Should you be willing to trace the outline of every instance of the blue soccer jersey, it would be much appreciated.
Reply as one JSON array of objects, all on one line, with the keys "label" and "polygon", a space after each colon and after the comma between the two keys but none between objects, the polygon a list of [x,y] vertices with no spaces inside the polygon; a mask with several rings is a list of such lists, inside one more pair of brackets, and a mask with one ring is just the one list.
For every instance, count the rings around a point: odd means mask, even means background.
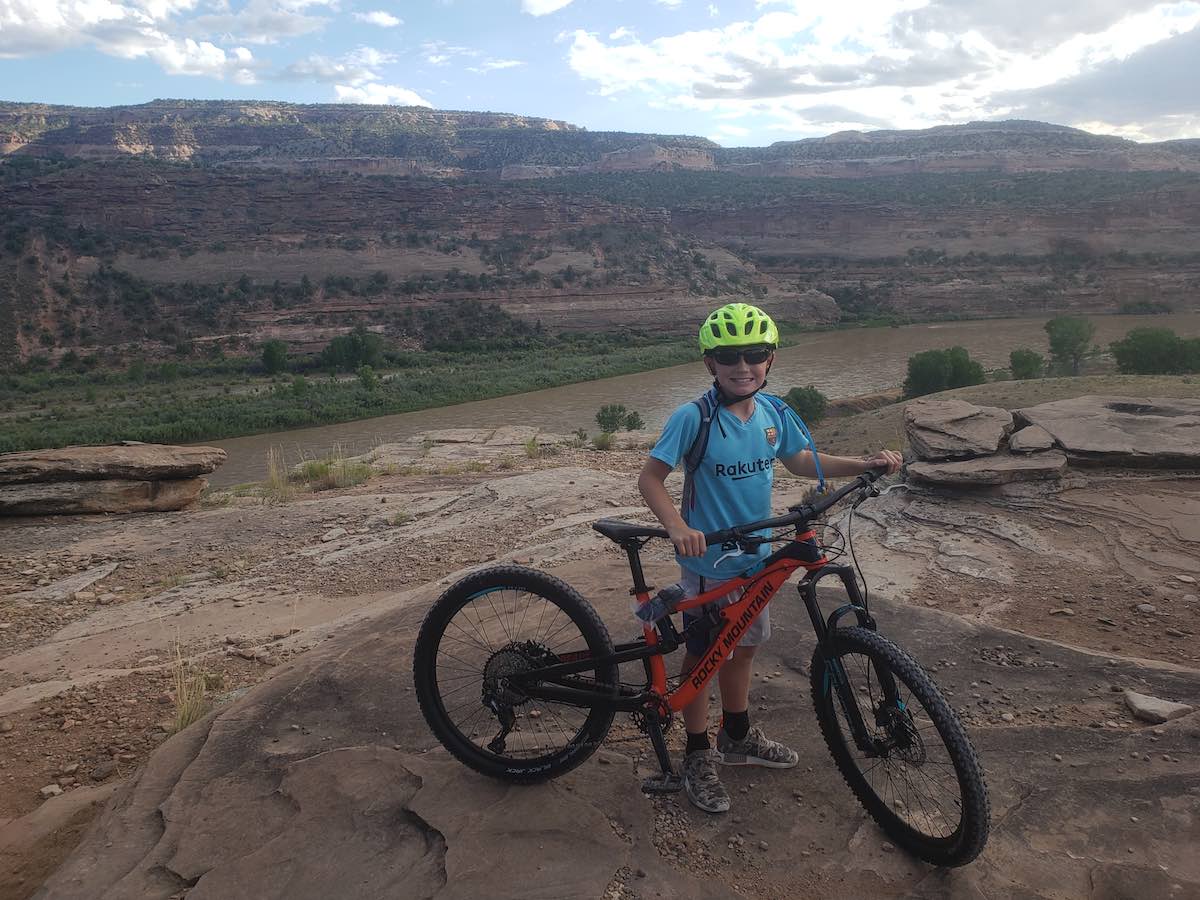
[{"label": "blue soccer jersey", "polygon": [[[726,408],[720,408],[712,422],[706,454],[694,474],[695,498],[693,507],[684,511],[684,520],[692,527],[705,533],[770,517],[774,459],[789,457],[810,447],[794,416],[782,413],[766,400],[756,398],[753,414],[745,423]],[[701,413],[695,403],[688,402],[672,413],[650,455],[673,468],[680,464],[695,439],[701,425]],[[746,555],[727,558],[718,567],[717,560],[726,552],[718,546],[709,548],[703,557],[679,557],[680,564],[706,579],[732,578],[754,565],[757,559]],[[771,548],[766,544],[759,548],[758,558],[769,555]]]}]

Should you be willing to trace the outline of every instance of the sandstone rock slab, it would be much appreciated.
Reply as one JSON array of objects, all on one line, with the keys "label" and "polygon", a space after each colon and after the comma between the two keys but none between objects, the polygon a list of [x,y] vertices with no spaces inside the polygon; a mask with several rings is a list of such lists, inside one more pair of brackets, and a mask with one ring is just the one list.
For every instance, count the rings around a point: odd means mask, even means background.
[{"label": "sandstone rock slab", "polygon": [[970,458],[995,453],[1012,426],[1012,415],[1006,410],[996,407],[982,407],[957,399],[926,400],[918,399],[905,406],[905,426],[910,445],[921,460],[941,460]]},{"label": "sandstone rock slab", "polygon": [[982,487],[1020,482],[1052,479],[1060,477],[1067,469],[1067,458],[1061,451],[1046,451],[1017,456],[997,455],[970,459],[935,462],[918,461],[908,464],[906,471],[910,478],[929,483],[961,487]]},{"label": "sandstone rock slab", "polygon": [[0,485],[0,515],[26,515],[155,512],[179,510],[195,502],[206,484],[204,478],[183,478],[157,481],[111,480],[12,484]]},{"label": "sandstone rock slab", "polygon": [[9,599],[30,602],[62,601],[70,599],[76,593],[109,576],[117,569],[119,564],[114,562],[94,567],[43,587],[10,595]]},{"label": "sandstone rock slab", "polygon": [[1160,724],[1189,714],[1194,711],[1194,707],[1188,705],[1167,700],[1129,690],[1125,690],[1124,694],[1125,702],[1136,718],[1155,724]]},{"label": "sandstone rock slab", "polygon": [[1054,437],[1042,427],[1035,425],[1029,425],[1013,433],[1009,440],[1009,448],[1012,452],[1029,453],[1052,449],[1054,445]]},{"label": "sandstone rock slab", "polygon": [[1039,426],[1049,433],[1072,461],[1097,464],[1157,467],[1200,467],[1200,399],[1107,397],[1090,395],[1077,398],[1050,402],[1014,411],[1019,421]]},{"label": "sandstone rock slab", "polygon": [[227,459],[225,451],[215,447],[144,444],[129,444],[114,446],[79,446],[4,454],[0,455],[0,484],[125,479],[140,481],[191,478],[212,472]]}]

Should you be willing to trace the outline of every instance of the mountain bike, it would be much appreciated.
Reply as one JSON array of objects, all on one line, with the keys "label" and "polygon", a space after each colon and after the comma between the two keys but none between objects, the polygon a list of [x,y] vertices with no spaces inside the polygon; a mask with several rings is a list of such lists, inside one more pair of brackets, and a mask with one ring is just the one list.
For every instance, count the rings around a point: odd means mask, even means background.
[{"label": "mountain bike", "polygon": [[[910,655],[879,634],[852,567],[833,562],[817,538],[818,517],[853,494],[852,510],[879,491],[873,470],[818,501],[789,507],[787,514],[705,535],[706,541],[735,555],[751,553],[767,542],[783,544],[746,572],[684,600],[678,590],[650,595],[639,553],[649,540],[668,537],[666,530],[602,518],[592,527],[626,550],[643,633],[639,639],[615,645],[593,607],[566,582],[533,569],[505,564],[476,571],[451,586],[427,612],[414,648],[414,683],[421,710],[435,736],[459,761],[486,775],[517,783],[535,783],[561,775],[582,764],[605,740],[616,712],[628,712],[650,741],[662,772],[642,782],[647,793],[672,793],[682,788],[663,737],[674,716],[705,690],[744,632],[796,570],[807,570],[797,585],[817,636],[809,673],[812,702],[822,734],[838,769],[865,810],[900,847],[939,867],[964,865],[981,853],[989,831],[989,800],[982,767],[959,719],[926,672]],[[664,657],[682,645],[692,629],[711,638],[710,647],[688,674],[669,681]],[[848,600],[825,617],[818,603],[817,585],[830,578],[840,581]],[[631,682],[621,678],[621,665],[641,662],[641,674]],[[681,634],[672,616],[690,610],[697,616]],[[705,606],[739,588],[741,598],[718,609]]]}]

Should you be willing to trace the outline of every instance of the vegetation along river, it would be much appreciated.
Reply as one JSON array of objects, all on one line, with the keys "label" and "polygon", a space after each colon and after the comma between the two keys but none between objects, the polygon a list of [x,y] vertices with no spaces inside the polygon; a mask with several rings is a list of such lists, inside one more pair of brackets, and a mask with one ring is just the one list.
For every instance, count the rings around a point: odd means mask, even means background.
[{"label": "vegetation along river", "polygon": [[[708,382],[698,357],[695,363],[452,406],[329,425],[208,442],[226,449],[230,458],[210,479],[218,486],[265,479],[267,449],[281,446],[289,461],[322,456],[336,447],[348,454],[360,453],[379,443],[396,442],[423,431],[445,428],[530,424],[555,433],[570,433],[579,427],[596,434],[595,414],[602,405],[616,402],[640,413],[649,428],[657,428],[677,405],[699,395]],[[988,370],[1007,366],[1010,350],[1025,346],[1048,356],[1044,318],[1032,318],[932,323],[891,328],[845,329],[800,335],[778,354],[767,389],[782,394],[795,387],[812,384],[833,400],[895,388],[904,380],[909,356],[924,350],[963,346]],[[1185,337],[1200,336],[1200,312],[1150,316],[1093,316],[1096,343],[1103,348],[1135,327],[1166,327]]]}]

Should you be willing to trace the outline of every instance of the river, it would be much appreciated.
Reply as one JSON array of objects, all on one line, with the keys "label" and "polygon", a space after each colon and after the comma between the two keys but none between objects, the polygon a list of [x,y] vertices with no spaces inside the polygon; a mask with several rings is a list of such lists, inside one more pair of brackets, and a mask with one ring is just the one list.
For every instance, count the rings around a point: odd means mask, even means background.
[{"label": "river", "polygon": [[[400,441],[416,433],[439,428],[530,424],[556,433],[569,433],[580,427],[595,434],[594,415],[602,405],[616,402],[640,413],[649,428],[657,428],[677,405],[699,395],[710,382],[698,358],[695,363],[470,403],[330,425],[209,442],[226,450],[230,458],[210,479],[217,486],[265,479],[267,449],[281,446],[289,460],[323,455],[336,446],[348,454],[360,453],[379,443]],[[796,386],[814,385],[832,400],[894,388],[905,379],[908,357],[923,350],[962,346],[988,370],[1007,366],[1010,350],[1026,346],[1048,355],[1044,324],[1048,317],[920,324],[895,328],[850,329],[806,334],[778,353],[767,389],[782,394]],[[1182,336],[1200,336],[1200,312],[1152,316],[1094,316],[1097,343],[1103,348],[1135,327],[1169,327]]]}]

